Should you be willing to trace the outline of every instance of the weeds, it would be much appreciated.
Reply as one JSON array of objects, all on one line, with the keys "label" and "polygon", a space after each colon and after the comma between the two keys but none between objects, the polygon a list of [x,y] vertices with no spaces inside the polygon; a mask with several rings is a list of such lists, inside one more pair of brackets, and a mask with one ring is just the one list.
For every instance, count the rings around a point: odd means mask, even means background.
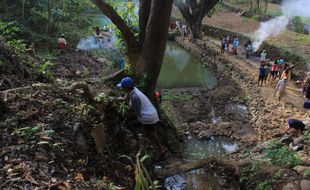
[{"label": "weeds", "polygon": [[271,188],[271,184],[270,181],[266,180],[265,180],[261,182],[256,186],[255,190],[269,190]]},{"label": "weeds", "polygon": [[165,93],[163,96],[163,100],[169,100],[167,101],[172,100],[187,101],[188,101],[192,99],[193,99],[193,95],[189,94],[184,94],[172,92],[168,92],[170,93]]},{"label": "weeds", "polygon": [[266,153],[265,158],[271,160],[271,163],[285,167],[290,168],[291,168],[301,163],[301,159],[296,156],[295,152],[284,146],[280,141],[274,139],[264,151]]},{"label": "weeds", "polygon": [[154,190],[162,187],[159,185],[159,181],[155,180],[156,181],[152,181],[148,172],[143,164],[143,163],[145,160],[150,158],[151,157],[147,154],[143,154],[141,148],[137,154],[136,154],[135,158],[132,158],[126,155],[123,155],[118,158],[124,158],[128,159],[135,168],[135,172],[134,170],[135,176],[135,186],[134,190],[146,190],[150,189]]}]

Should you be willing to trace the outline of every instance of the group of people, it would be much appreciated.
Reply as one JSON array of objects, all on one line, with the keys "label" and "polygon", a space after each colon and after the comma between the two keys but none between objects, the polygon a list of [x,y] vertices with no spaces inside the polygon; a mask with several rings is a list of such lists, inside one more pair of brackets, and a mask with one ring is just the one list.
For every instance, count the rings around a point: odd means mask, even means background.
[{"label": "group of people", "polygon": [[[284,96],[286,92],[286,88],[288,80],[290,80],[291,76],[291,68],[294,66],[290,66],[287,62],[285,62],[283,58],[276,59],[272,64],[271,67],[267,60],[267,53],[264,49],[260,55],[261,66],[260,64],[259,71],[258,84],[262,86],[264,82],[266,83],[268,76],[273,80],[274,80],[279,77],[279,80],[275,88],[275,90],[273,96],[277,96],[278,101],[280,101],[283,96]],[[306,126],[308,126],[310,123],[309,121],[303,121],[296,119],[289,119],[288,122],[288,126],[283,133],[287,133],[290,129],[295,129],[297,133],[297,135],[301,135],[302,131],[304,131]],[[310,109],[310,76],[307,76],[303,83],[302,94],[305,95],[306,99],[304,103],[304,108],[309,109]]]},{"label": "group of people", "polygon": [[280,101],[280,99],[284,96],[287,82],[291,77],[291,70],[292,66],[285,62],[283,58],[276,59],[270,66],[270,64],[267,60],[267,55],[266,50],[263,50],[260,55],[260,64],[258,78],[258,85],[263,86],[264,82],[266,84],[268,79],[275,80],[276,78],[280,78],[275,88],[274,95],[275,96],[277,95],[278,100]]},{"label": "group of people", "polygon": [[[225,51],[229,52],[230,41],[231,39],[230,40],[230,35],[226,36],[228,37],[223,37],[221,40],[221,53],[224,53]],[[237,52],[240,42],[238,36],[234,36],[233,40],[232,41],[232,54],[236,55],[237,56],[238,54],[238,50]]]},{"label": "group of people", "polygon": [[[102,32],[99,27],[100,26],[96,26],[94,27],[93,28],[93,34],[95,42],[96,43],[102,43],[106,38],[109,42],[110,38],[110,35],[112,31],[112,29],[106,26],[104,26]],[[61,33],[60,33],[57,40],[57,47],[61,52],[65,51],[67,44],[66,37],[65,39],[65,34]]]}]

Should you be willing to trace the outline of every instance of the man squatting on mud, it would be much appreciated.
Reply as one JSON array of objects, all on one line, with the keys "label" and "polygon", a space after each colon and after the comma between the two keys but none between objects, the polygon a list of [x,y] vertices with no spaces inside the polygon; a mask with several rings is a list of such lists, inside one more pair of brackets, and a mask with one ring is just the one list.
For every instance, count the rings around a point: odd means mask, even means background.
[{"label": "man squatting on mud", "polygon": [[158,151],[161,155],[164,151],[164,149],[157,134],[156,129],[159,119],[158,114],[156,109],[147,97],[139,90],[135,87],[134,82],[130,77],[124,77],[121,81],[117,86],[126,92],[125,101],[129,104],[130,108],[130,112],[129,112],[127,117],[128,121],[128,127],[133,134],[135,139],[138,141],[139,139],[137,131],[137,127],[141,126],[144,127],[152,140],[158,148]]}]

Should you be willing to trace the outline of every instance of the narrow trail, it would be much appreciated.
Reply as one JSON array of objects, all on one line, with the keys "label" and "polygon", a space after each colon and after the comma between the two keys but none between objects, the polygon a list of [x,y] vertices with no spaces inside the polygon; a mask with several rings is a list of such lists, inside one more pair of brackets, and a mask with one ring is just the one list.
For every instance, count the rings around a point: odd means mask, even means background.
[{"label": "narrow trail", "polygon": [[[222,55],[225,59],[229,60],[235,64],[239,65],[249,74],[257,81],[258,75],[259,62],[253,59],[245,59],[245,53],[243,49],[239,47],[238,52],[239,53],[237,57],[229,53],[231,52],[222,54]],[[286,104],[290,104],[297,108],[299,111],[308,112],[303,107],[304,98],[301,95],[300,89],[294,84],[294,81],[289,81],[287,87],[286,94],[280,102],[280,103],[284,105]],[[260,89],[260,96],[264,98],[267,102],[268,103],[279,103],[273,95],[274,91],[274,88],[278,80],[272,81],[269,78],[266,85],[264,83],[263,87],[259,87]],[[208,38],[209,44],[207,44],[215,49],[219,49],[220,47],[220,42],[217,40]]]}]

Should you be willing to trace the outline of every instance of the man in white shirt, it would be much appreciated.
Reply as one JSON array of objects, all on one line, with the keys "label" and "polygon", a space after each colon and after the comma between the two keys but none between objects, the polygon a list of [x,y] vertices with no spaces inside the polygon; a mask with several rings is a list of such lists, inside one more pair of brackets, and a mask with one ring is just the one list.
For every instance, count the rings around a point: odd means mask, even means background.
[{"label": "man in white shirt", "polygon": [[[129,77],[124,77],[121,81],[117,86],[123,89],[126,93],[126,97],[125,99],[128,103],[130,107],[130,110],[128,114],[128,119],[134,121],[136,117],[138,122],[134,122],[134,123],[139,125],[145,127],[146,131],[150,134],[150,136],[154,142],[158,147],[160,153],[163,153],[163,147],[160,142],[160,140],[157,134],[156,129],[156,125],[159,121],[159,119],[157,111],[153,105],[150,101],[141,91],[136,88],[135,88],[133,80]],[[136,130],[129,127],[130,129],[133,133],[135,138],[138,140],[138,135]],[[135,126],[137,125],[133,125],[131,126]]]},{"label": "man in white shirt", "polygon": [[286,87],[287,83],[287,78],[282,78],[284,79],[280,80],[276,86],[274,94],[274,97],[277,92],[278,94],[278,98],[279,102],[280,100],[285,94]]}]

